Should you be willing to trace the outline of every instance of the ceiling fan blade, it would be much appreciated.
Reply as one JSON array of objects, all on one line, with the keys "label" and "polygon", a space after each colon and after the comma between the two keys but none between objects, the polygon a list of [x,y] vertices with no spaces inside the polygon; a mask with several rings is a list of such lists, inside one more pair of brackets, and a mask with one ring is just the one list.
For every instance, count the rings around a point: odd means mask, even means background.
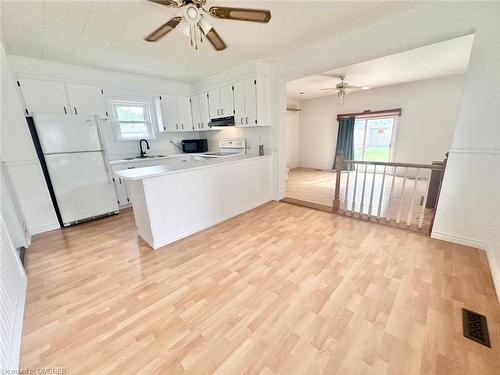
[{"label": "ceiling fan blade", "polygon": [[183,18],[178,16],[171,19],[167,22],[145,37],[145,40],[149,42],[155,42],[157,41],[168,33],[172,30],[179,24],[182,19]]},{"label": "ceiling fan blade", "polygon": [[212,26],[207,33],[205,33],[206,37],[215,49],[215,50],[219,51],[223,50],[227,48],[227,46],[223,40],[213,27]]},{"label": "ceiling fan blade", "polygon": [[176,1],[172,0],[149,0],[149,1],[162,5],[169,7],[179,8],[181,6]]},{"label": "ceiling fan blade", "polygon": [[215,18],[235,20],[254,22],[268,23],[271,18],[271,12],[268,10],[250,9],[240,8],[222,7],[214,6],[209,9],[209,14]]}]

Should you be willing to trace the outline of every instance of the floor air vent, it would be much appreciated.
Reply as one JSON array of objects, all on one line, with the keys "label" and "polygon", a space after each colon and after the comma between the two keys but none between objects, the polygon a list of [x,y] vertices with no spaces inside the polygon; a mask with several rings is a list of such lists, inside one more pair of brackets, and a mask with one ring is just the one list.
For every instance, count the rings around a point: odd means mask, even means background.
[{"label": "floor air vent", "polygon": [[468,338],[481,344],[491,348],[487,325],[487,321],[485,316],[469,310],[462,308],[463,328],[463,332],[464,336]]}]

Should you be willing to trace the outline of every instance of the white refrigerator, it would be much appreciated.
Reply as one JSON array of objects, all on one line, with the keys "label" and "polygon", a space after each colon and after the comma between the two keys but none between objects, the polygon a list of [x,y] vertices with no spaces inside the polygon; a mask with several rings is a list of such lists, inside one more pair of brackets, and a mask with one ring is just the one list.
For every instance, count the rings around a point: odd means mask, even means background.
[{"label": "white refrigerator", "polygon": [[36,130],[62,221],[65,226],[119,212],[113,181],[106,167],[104,152],[99,136],[97,117],[80,115],[38,114],[33,115]]}]

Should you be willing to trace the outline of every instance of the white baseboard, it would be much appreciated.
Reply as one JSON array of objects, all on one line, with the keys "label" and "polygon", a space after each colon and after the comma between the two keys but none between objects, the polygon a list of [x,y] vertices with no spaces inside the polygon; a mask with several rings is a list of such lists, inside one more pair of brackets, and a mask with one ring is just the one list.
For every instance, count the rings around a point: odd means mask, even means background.
[{"label": "white baseboard", "polygon": [[468,238],[450,235],[445,233],[433,231],[431,237],[432,238],[446,241],[480,249],[485,251],[486,253],[491,274],[498,301],[500,302],[500,264],[494,251],[491,244],[486,242]]},{"label": "white baseboard", "polygon": [[500,305],[500,264],[498,261],[496,254],[493,249],[491,244],[489,242],[486,247],[486,252],[488,260],[489,266],[493,281],[497,297],[499,303]]},{"label": "white baseboard", "polygon": [[[213,226],[219,223],[246,212],[262,205],[273,200],[273,199],[269,197],[263,200],[251,204],[230,213],[212,220],[189,230],[154,242],[151,246],[155,250],[161,247],[181,239],[205,229]],[[149,243],[150,243],[146,240],[145,241]]]},{"label": "white baseboard", "polygon": [[463,237],[456,236],[436,231],[432,231],[431,238],[437,239],[445,241],[459,244],[480,249],[486,250],[486,244],[482,241],[474,239]]},{"label": "white baseboard", "polygon": [[29,229],[32,236],[38,234],[45,232],[51,231],[52,230],[59,229],[60,227],[59,223],[54,223],[48,225],[32,228]]}]

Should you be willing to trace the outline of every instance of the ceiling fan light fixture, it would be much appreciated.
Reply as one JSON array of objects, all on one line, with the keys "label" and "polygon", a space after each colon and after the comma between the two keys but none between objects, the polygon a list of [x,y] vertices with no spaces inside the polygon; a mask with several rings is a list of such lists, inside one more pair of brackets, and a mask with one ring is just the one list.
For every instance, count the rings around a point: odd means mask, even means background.
[{"label": "ceiling fan light fixture", "polygon": [[189,23],[184,19],[182,19],[178,26],[179,31],[186,36],[190,37],[191,35],[191,29]]},{"label": "ceiling fan light fixture", "polygon": [[199,21],[198,24],[200,28],[205,35],[207,35],[210,30],[212,29],[212,25],[208,22],[206,21],[205,17],[202,16]]}]

